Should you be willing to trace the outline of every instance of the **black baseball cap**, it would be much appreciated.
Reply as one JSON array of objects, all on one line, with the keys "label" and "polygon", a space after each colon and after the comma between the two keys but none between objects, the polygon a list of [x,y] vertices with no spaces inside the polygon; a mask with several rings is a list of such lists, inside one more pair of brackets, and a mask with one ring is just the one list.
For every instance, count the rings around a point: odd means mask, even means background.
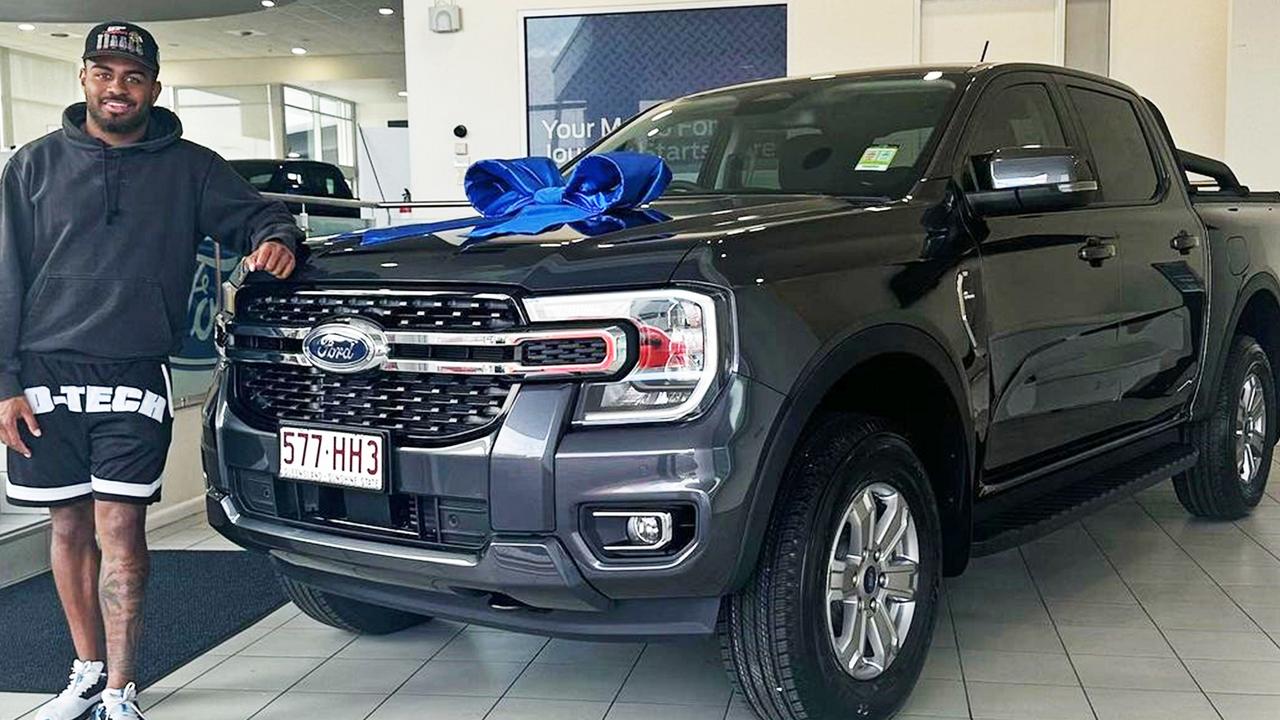
[{"label": "black baseball cap", "polygon": [[86,38],[83,59],[87,60],[100,57],[117,57],[133,60],[149,68],[154,72],[159,73],[159,52],[157,43],[151,33],[136,24],[120,21],[113,21],[97,25],[91,30]]}]

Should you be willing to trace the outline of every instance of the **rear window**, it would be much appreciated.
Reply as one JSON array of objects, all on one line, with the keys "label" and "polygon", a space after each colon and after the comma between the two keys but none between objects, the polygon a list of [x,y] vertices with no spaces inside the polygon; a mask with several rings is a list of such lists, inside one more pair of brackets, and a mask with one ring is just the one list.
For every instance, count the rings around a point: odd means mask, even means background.
[{"label": "rear window", "polygon": [[274,172],[266,172],[264,173],[249,174],[246,178],[249,183],[256,189],[263,191],[268,189],[274,176]]}]

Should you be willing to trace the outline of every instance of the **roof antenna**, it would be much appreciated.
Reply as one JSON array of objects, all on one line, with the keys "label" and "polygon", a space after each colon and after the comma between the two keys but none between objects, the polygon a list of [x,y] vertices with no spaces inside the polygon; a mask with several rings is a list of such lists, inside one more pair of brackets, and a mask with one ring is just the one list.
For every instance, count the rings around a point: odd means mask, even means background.
[{"label": "roof antenna", "polygon": [[985,41],[979,62],[980,63],[984,62],[990,43],[989,39]]}]

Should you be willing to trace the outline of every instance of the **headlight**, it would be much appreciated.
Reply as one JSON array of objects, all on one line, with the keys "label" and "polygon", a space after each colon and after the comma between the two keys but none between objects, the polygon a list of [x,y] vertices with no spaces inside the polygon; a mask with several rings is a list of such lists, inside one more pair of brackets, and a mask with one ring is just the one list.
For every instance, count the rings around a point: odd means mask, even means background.
[{"label": "headlight", "polygon": [[580,424],[609,424],[679,420],[697,413],[714,397],[731,366],[734,355],[731,311],[727,297],[682,289],[666,289],[533,298],[524,301],[532,322],[563,322],[597,320],[627,320],[636,328],[639,347],[634,368],[620,381],[585,384],[574,417]]}]

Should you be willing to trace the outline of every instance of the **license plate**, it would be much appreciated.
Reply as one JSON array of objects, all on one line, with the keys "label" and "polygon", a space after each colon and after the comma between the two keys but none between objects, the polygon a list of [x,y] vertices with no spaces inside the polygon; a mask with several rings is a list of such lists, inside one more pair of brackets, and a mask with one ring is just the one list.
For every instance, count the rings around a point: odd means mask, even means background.
[{"label": "license plate", "polygon": [[281,478],[370,491],[383,491],[385,486],[385,444],[383,435],[366,434],[299,427],[280,427],[279,432],[280,466],[279,474]]}]

